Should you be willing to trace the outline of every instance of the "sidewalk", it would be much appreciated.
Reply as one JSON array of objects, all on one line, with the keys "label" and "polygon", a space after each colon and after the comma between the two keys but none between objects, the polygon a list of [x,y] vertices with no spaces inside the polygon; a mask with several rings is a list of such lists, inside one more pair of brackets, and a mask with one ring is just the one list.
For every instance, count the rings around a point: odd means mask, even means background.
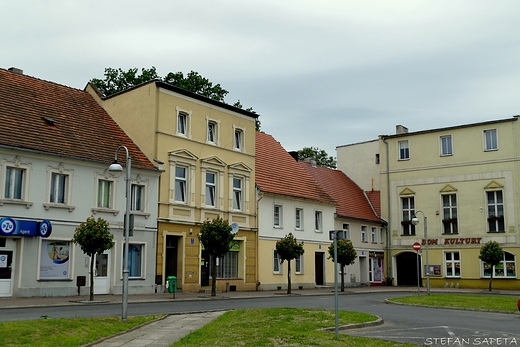
[{"label": "sidewalk", "polygon": [[[205,312],[176,314],[167,315],[164,319],[154,321],[141,327],[124,332],[92,343],[86,346],[112,347],[121,346],[129,347],[146,346],[168,346],[193,331],[202,327],[226,311],[209,311]],[[218,292],[216,297],[211,297],[209,293],[174,293],[164,293],[141,295],[129,295],[128,303],[147,302],[161,302],[207,300],[257,298],[269,298],[286,294],[286,290],[279,291],[226,292]],[[94,295],[95,302],[89,302],[89,296],[28,298],[0,298],[0,309],[74,305],[91,305],[111,303],[122,303],[122,295]],[[507,295],[520,296],[520,291],[495,290],[491,292],[483,289],[449,288],[430,288],[430,293],[451,293]],[[401,287],[375,286],[368,287],[345,288],[345,292],[339,292],[340,295],[374,292],[416,292],[417,287]],[[334,287],[326,288],[299,290],[292,290],[292,294],[312,296],[321,295],[334,295]],[[421,294],[426,295],[426,288],[421,288]]]}]

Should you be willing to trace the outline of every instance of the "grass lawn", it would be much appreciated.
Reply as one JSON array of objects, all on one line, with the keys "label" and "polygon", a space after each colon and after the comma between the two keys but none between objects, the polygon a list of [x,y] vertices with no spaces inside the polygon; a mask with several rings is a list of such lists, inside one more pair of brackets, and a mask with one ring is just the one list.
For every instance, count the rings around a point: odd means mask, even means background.
[{"label": "grass lawn", "polygon": [[131,328],[157,318],[162,317],[162,315],[155,315],[153,316],[145,316],[129,317],[127,322],[122,322],[120,317],[98,318],[49,319],[21,321],[0,322],[0,346],[36,346],[40,347],[49,346],[55,347],[68,346],[80,346]]},{"label": "grass lawn", "polygon": [[455,307],[491,310],[511,311],[514,312],[518,311],[517,305],[518,297],[510,296],[471,295],[451,294],[430,294],[432,295],[410,296],[388,299],[390,301],[412,304],[419,304],[433,306]]},{"label": "grass lawn", "polygon": [[[285,308],[264,308],[260,309],[249,309],[229,311],[197,331],[191,333],[171,346],[209,346],[213,347],[220,346],[328,346],[352,346],[356,347],[385,346],[415,346],[415,345],[351,336],[340,334],[339,339],[335,340],[335,332],[316,331],[316,329],[335,326],[335,312],[330,310]],[[372,321],[378,318],[369,314],[355,312],[339,311],[339,324],[342,325]]]}]

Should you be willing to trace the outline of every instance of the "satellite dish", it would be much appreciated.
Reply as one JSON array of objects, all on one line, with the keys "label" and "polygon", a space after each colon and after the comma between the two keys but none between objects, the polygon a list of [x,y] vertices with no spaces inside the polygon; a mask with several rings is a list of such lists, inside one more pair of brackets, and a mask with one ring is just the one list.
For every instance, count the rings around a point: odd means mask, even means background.
[{"label": "satellite dish", "polygon": [[238,223],[235,222],[231,224],[232,231],[230,232],[233,234],[237,234],[239,230],[239,226]]}]

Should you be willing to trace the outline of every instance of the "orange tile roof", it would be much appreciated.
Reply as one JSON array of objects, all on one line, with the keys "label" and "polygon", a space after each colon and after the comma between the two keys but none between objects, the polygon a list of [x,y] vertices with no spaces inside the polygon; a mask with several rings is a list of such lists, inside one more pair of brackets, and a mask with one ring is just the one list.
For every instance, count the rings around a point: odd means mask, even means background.
[{"label": "orange tile roof", "polygon": [[255,182],[262,192],[292,197],[312,200],[327,203],[335,204],[335,202],[303,168],[299,166],[295,159],[270,135],[256,131],[256,174]]},{"label": "orange tile roof", "polygon": [[380,191],[377,191],[373,190],[371,191],[367,191],[365,192],[372,206],[376,212],[378,216],[381,216],[381,210],[380,195]]},{"label": "orange tile roof", "polygon": [[[99,162],[109,163],[113,162],[116,150],[121,145],[127,146],[132,160],[132,166],[149,169],[156,169],[154,165],[95,100],[89,93],[62,85],[9,71],[4,69],[0,69],[0,121],[4,124],[2,134],[0,138],[0,146]],[[118,157],[121,164],[125,165],[125,153],[120,151]]]},{"label": "orange tile roof", "polygon": [[309,163],[301,161],[297,163],[308,172],[325,190],[332,198],[340,204],[336,208],[336,214],[340,217],[350,218],[375,222],[382,222],[372,208],[363,191],[360,187],[341,171],[320,166],[314,167]]}]

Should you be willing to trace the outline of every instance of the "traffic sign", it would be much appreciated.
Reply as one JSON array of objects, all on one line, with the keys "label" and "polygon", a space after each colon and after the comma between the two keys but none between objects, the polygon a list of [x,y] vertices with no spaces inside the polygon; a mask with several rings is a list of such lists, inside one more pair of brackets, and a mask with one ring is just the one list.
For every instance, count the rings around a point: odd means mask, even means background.
[{"label": "traffic sign", "polygon": [[415,242],[413,245],[413,248],[415,251],[419,251],[421,248],[421,244],[419,242]]}]

